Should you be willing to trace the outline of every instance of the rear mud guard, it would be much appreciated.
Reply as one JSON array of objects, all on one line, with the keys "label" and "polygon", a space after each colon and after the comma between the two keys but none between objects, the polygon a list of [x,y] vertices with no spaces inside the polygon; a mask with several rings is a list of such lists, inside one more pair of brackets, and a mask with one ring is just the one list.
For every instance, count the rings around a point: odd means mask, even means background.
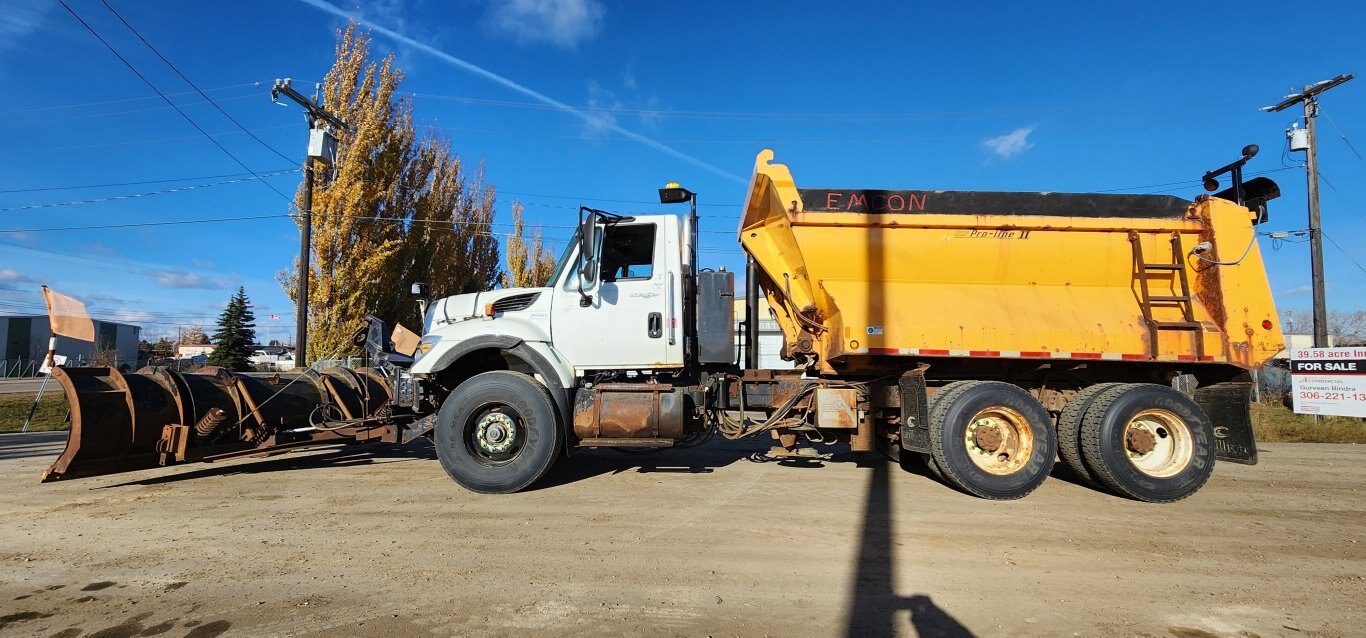
[{"label": "rear mud guard", "polygon": [[1248,382],[1225,382],[1195,389],[1193,397],[1210,418],[1214,426],[1217,459],[1241,464],[1256,465],[1258,458],[1250,411],[1252,384]]}]

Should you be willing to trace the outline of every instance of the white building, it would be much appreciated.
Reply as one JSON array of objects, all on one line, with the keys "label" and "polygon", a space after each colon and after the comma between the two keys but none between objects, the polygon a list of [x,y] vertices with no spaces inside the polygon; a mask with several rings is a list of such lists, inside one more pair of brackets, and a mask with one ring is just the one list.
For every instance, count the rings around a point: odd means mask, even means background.
[{"label": "white building", "polygon": [[[784,339],[777,323],[772,317],[767,300],[761,296],[759,300],[758,325],[759,367],[765,369],[792,369],[793,362],[784,360],[779,356]],[[743,357],[743,348],[745,312],[746,306],[742,293],[736,297],[733,303],[736,325],[737,356]]]},{"label": "white building", "polygon": [[[130,369],[137,367],[141,328],[135,325],[104,321],[94,320],[95,341],[91,342],[77,340],[62,336],[58,336],[56,354],[66,357],[70,366],[90,365],[98,352],[113,351],[117,354],[115,366],[127,365]],[[42,361],[46,356],[51,335],[49,319],[46,315],[0,315],[0,355],[9,366],[33,361]]]},{"label": "white building", "polygon": [[177,354],[178,358],[190,358],[201,355],[207,355],[213,352],[215,346],[211,344],[177,344]]}]

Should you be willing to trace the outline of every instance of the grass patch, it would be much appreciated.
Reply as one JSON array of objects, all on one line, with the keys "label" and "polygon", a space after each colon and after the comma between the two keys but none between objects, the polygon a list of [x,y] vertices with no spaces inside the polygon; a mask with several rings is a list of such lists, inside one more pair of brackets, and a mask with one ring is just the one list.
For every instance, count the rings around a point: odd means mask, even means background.
[{"label": "grass patch", "polygon": [[1366,443],[1366,421],[1351,417],[1323,416],[1316,425],[1312,415],[1296,414],[1286,407],[1253,403],[1252,408],[1252,418],[1256,441],[1263,442],[1334,443],[1357,444]]},{"label": "grass patch", "polygon": [[[28,431],[51,431],[68,429],[68,424],[66,419],[68,407],[66,399],[61,395],[45,397],[41,400],[29,426]],[[0,395],[0,432],[19,432],[33,404],[34,395],[17,394],[19,395]]]}]

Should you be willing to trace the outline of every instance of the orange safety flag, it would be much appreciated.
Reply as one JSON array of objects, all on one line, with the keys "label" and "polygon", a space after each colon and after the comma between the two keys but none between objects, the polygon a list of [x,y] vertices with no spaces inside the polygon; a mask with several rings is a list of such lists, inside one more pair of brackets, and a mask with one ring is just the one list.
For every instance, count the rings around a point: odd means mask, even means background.
[{"label": "orange safety flag", "polygon": [[410,356],[414,354],[420,342],[420,336],[404,327],[400,324],[396,324],[391,336],[395,352]]},{"label": "orange safety flag", "polygon": [[93,342],[95,337],[93,323],[83,303],[73,298],[53,291],[46,286],[42,287],[50,321],[50,328],[53,335],[60,335],[79,340]]}]

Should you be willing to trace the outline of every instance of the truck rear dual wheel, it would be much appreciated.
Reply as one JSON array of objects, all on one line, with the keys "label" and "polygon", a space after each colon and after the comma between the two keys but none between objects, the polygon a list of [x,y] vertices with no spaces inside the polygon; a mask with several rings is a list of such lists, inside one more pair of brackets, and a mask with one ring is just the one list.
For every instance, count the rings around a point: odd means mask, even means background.
[{"label": "truck rear dual wheel", "polygon": [[1068,401],[1058,419],[1057,432],[1059,455],[1074,475],[1086,482],[1098,486],[1099,484],[1085,464],[1080,445],[1080,433],[1083,418],[1102,393],[1110,389],[1123,385],[1122,383],[1109,382],[1095,384],[1082,389]]},{"label": "truck rear dual wheel", "polygon": [[945,386],[930,399],[931,468],[946,481],[966,492],[985,499],[1008,500],[1021,498],[1036,489],[1048,476],[1057,454],[1056,435],[1048,412],[1032,395],[1017,386],[1007,383],[991,381],[960,381]]},{"label": "truck rear dual wheel", "polygon": [[434,437],[438,459],[449,476],[465,488],[481,493],[510,493],[525,489],[544,476],[558,457],[563,443],[563,432],[556,419],[553,399],[543,385],[528,375],[507,371],[491,371],[474,376],[457,387],[447,398],[438,414]]},{"label": "truck rear dual wheel", "polygon": [[1085,412],[1080,426],[1080,446],[1085,466],[1096,480],[1120,495],[1146,502],[1170,502],[1184,499],[1199,490],[1212,474],[1215,461],[1213,426],[1208,416],[1192,399],[1169,387],[1152,384],[1124,384],[1102,391]]}]

